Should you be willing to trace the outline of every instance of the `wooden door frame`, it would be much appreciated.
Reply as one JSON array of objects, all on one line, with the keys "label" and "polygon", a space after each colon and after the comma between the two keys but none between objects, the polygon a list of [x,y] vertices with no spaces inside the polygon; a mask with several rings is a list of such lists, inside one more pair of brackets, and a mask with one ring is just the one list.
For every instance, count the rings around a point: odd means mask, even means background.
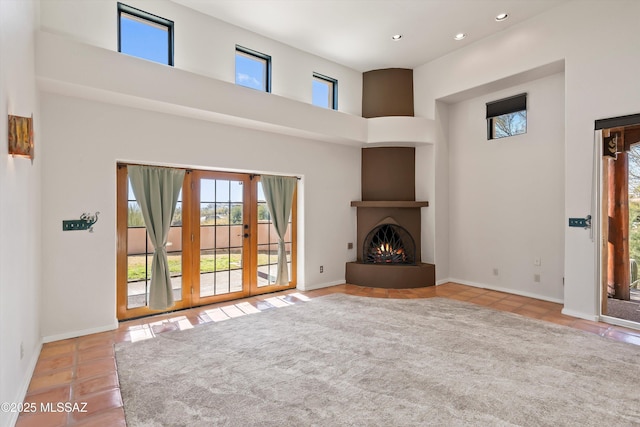
[{"label": "wooden door frame", "polygon": [[[257,250],[252,252],[256,259],[252,259],[251,266],[256,270],[252,272],[251,295],[257,295],[294,288],[297,286],[297,192],[297,184],[294,190],[292,202],[291,219],[292,226],[291,233],[291,277],[288,285],[269,285],[258,287],[258,269]],[[256,237],[256,243],[257,245],[258,227],[258,206],[257,201],[258,197],[257,193],[257,180],[251,186],[253,200],[257,203],[252,203],[251,209],[253,210],[252,215],[256,220],[251,223],[252,227],[251,234]],[[254,175],[254,182],[256,177],[259,182],[259,175]]]},{"label": "wooden door frame", "polygon": [[[192,209],[191,219],[193,226],[192,233],[193,237],[190,250],[191,254],[200,254],[201,235],[200,230],[200,185],[201,179],[243,181],[243,224],[252,225],[252,214],[251,183],[250,174],[201,170],[196,170],[194,174],[191,188],[193,196],[193,206],[198,208]],[[246,297],[250,295],[249,283],[252,279],[251,270],[252,270],[251,255],[251,238],[243,238],[242,248],[243,252],[243,271],[242,290],[238,292],[200,297],[200,277],[199,256],[193,256],[192,262],[191,293],[193,306],[197,306]]]},{"label": "wooden door frame", "polygon": [[629,174],[628,153],[633,145],[640,143],[640,125],[636,123],[599,129],[604,144],[605,138],[616,137],[615,151],[616,155],[615,159],[605,154],[608,148],[603,145],[600,155],[600,190],[599,198],[601,219],[599,224],[601,242],[599,246],[600,254],[600,314],[608,317],[608,298],[612,287],[614,291],[614,297],[619,299],[628,300],[630,295],[629,216],[629,194],[628,190]]},{"label": "wooden door frame", "polygon": [[[258,261],[257,257],[258,237],[258,220],[257,185],[256,174],[186,169],[182,192],[183,215],[182,220],[182,300],[178,301],[168,310],[151,310],[147,306],[132,308],[128,308],[128,187],[127,183],[128,173],[126,163],[118,163],[116,167],[116,312],[117,320],[125,320],[229,300],[294,288],[297,284],[297,185],[294,192],[291,217],[291,277],[288,285],[270,285],[258,287]],[[199,277],[200,234],[199,230],[200,220],[199,215],[200,209],[193,208],[200,199],[199,192],[200,178],[206,175],[213,175],[238,181],[238,177],[246,177],[242,181],[248,178],[248,183],[243,190],[243,224],[249,224],[249,234],[256,239],[247,238],[243,239],[243,252],[246,256],[247,266],[243,265],[243,291],[200,298],[199,293],[199,286],[194,286],[194,277]],[[188,212],[184,206],[191,206]]]},{"label": "wooden door frame", "polygon": [[[116,167],[116,199],[116,235],[117,239],[116,264],[116,313],[118,321],[163,313],[167,310],[152,310],[147,306],[128,308],[128,219],[128,187],[127,183],[128,175],[127,164],[118,163]],[[182,277],[189,273],[188,267],[191,263],[189,261],[189,254],[186,255],[187,259],[185,262],[185,253],[184,249],[192,226],[188,220],[183,217],[181,238],[182,242]],[[182,281],[181,292],[182,299],[175,302],[169,311],[184,309],[192,306],[186,286]],[[186,204],[185,199],[190,197],[188,189],[191,182],[191,175],[188,170],[184,179],[182,191],[182,204]],[[123,293],[121,287],[125,288]]]}]

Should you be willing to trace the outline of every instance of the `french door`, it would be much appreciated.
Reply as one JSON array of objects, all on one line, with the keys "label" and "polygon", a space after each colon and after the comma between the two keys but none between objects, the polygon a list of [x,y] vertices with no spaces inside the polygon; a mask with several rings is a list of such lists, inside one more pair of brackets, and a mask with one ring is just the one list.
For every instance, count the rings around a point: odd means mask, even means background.
[{"label": "french door", "polygon": [[[172,222],[167,245],[167,250],[175,304],[166,311],[170,311],[296,287],[296,204],[295,193],[290,223],[285,237],[287,261],[291,280],[287,286],[275,286],[278,257],[278,237],[271,222],[259,176],[247,174],[196,170],[188,169]],[[126,319],[158,313],[147,307],[153,249],[148,239],[140,211],[129,183],[126,165],[119,164],[117,173],[118,189],[117,319]]]}]

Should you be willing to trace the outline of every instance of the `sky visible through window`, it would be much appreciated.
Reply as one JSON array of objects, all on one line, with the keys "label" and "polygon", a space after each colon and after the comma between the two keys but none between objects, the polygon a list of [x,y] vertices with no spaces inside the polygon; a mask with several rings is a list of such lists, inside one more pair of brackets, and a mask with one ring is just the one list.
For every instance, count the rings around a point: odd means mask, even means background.
[{"label": "sky visible through window", "polygon": [[312,104],[318,106],[326,108],[332,108],[330,100],[330,86],[329,82],[323,82],[318,79],[313,79],[312,96]]},{"label": "sky visible through window", "polygon": [[146,22],[138,18],[122,13],[120,24],[120,34],[121,52],[127,54],[149,60],[165,64],[169,64],[169,40],[167,28],[150,22]]},{"label": "sky visible through window", "polygon": [[527,110],[520,111],[506,114],[492,118],[491,121],[493,128],[493,139],[497,139],[526,133],[527,129]]},{"label": "sky visible through window", "polygon": [[243,202],[243,189],[242,182],[231,180],[205,180],[201,185],[201,200],[209,202],[215,201],[220,202],[225,202],[229,201],[234,202]]},{"label": "sky visible through window", "polygon": [[236,73],[236,84],[263,91],[266,91],[266,84],[265,80],[266,72],[266,61],[259,58],[255,58],[241,52],[236,52],[236,61],[235,65]]}]

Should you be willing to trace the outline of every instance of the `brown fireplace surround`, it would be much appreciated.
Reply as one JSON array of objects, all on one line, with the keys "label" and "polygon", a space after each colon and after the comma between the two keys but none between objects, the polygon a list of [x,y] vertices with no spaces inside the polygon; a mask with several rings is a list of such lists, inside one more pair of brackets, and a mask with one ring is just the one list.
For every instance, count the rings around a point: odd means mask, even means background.
[{"label": "brown fireplace surround", "polygon": [[[435,285],[435,265],[421,262],[421,209],[428,207],[428,201],[415,201],[415,149],[411,147],[375,147],[362,149],[362,201],[351,201],[351,206],[357,208],[357,260],[346,264],[346,283],[364,286],[395,289],[423,287]],[[415,252],[412,256],[412,263],[375,263],[367,262],[366,250],[363,246],[367,235],[378,226],[387,223],[396,224],[409,233],[415,244]]]}]

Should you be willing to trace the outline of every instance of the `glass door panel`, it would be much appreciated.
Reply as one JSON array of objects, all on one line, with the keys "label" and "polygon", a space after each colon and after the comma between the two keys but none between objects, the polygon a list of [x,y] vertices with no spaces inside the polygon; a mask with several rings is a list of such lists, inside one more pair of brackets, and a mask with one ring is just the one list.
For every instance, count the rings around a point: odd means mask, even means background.
[{"label": "glass door panel", "polygon": [[[141,210],[133,192],[128,179],[127,234],[127,309],[144,307],[148,304],[151,275],[151,267],[154,249],[146,230]],[[171,226],[167,243],[167,250],[174,300],[182,301],[182,190],[179,197]]]},{"label": "glass door panel", "polygon": [[248,224],[245,228],[248,209],[246,202],[249,183],[248,175],[207,172],[197,172],[197,196],[199,200],[199,227],[197,239],[199,243],[199,279],[194,291],[201,303],[203,299],[219,300],[218,296],[247,292],[245,288],[249,275],[244,266],[248,265],[246,248],[248,237]]},{"label": "glass door panel", "polygon": [[[276,281],[278,258],[278,236],[271,219],[264,194],[261,182],[257,181],[257,198],[256,196],[257,207],[257,288],[263,288],[274,285]],[[291,221],[292,215],[291,213],[289,223],[285,237],[285,244],[288,270],[290,279],[293,278],[292,271],[292,225]]]},{"label": "glass door panel", "polygon": [[[128,176],[128,169],[126,165],[118,165],[117,170],[117,273],[117,314],[119,320],[159,313],[148,308],[154,248],[149,238],[140,206],[137,201]],[[189,273],[183,268],[188,261],[187,252],[183,252],[189,233],[183,229],[183,209],[186,202],[183,198],[189,187],[190,179],[187,174],[183,187],[180,192],[170,229],[166,246],[174,300],[171,310],[185,308],[190,302],[187,293],[191,286],[183,286],[183,275]]]}]

